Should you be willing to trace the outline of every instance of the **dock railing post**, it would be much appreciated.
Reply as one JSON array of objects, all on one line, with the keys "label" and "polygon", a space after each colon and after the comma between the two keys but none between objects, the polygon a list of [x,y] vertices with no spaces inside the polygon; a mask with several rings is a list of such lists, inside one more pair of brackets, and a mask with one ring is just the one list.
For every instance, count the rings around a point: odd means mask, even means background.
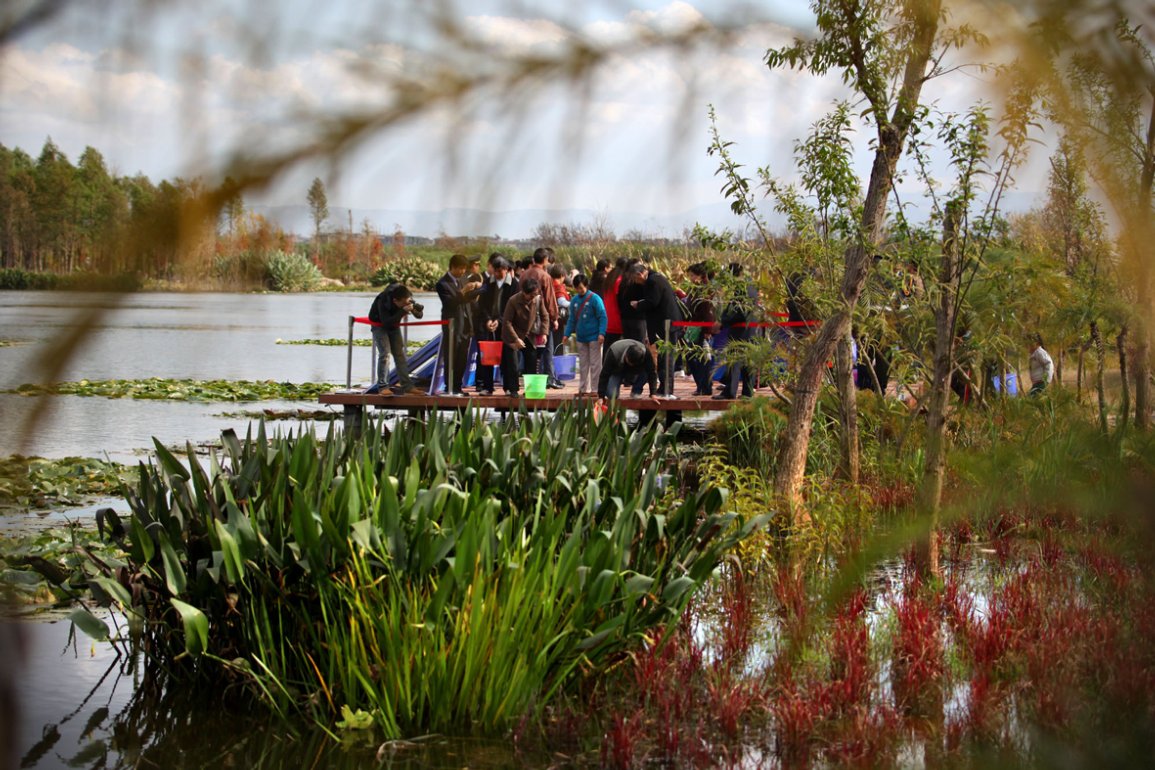
[{"label": "dock railing post", "polygon": [[353,355],[353,334],[355,319],[351,314],[348,318],[348,333],[347,356],[347,367],[346,390],[351,390],[351,385],[352,359]]},{"label": "dock railing post", "polygon": [[[668,350],[665,355],[663,378],[663,395],[670,396],[673,390],[673,356]],[[672,319],[666,319],[665,324],[665,340],[668,345],[672,345]]]},{"label": "dock railing post", "polygon": [[456,344],[455,335],[455,320],[450,318],[445,328],[445,338],[443,338],[443,344],[446,350],[445,383],[445,393],[452,395],[454,379],[454,357]]}]

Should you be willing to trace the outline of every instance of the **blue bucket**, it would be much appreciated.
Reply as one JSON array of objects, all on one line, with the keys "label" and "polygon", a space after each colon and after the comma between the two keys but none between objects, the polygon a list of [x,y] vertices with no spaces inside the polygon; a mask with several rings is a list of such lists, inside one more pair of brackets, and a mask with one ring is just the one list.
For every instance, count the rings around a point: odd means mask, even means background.
[{"label": "blue bucket", "polygon": [[562,355],[560,356],[555,356],[553,360],[554,366],[554,373],[557,378],[565,380],[573,380],[576,376],[577,355]]}]

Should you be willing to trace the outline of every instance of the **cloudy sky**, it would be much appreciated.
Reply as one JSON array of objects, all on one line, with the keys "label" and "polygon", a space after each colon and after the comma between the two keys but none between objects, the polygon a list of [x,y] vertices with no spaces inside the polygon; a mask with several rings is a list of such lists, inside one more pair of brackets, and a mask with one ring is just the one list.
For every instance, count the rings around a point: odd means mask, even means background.
[{"label": "cloudy sky", "polygon": [[[790,180],[793,143],[846,92],[837,78],[766,69],[764,52],[812,29],[805,0],[745,2],[592,1],[561,12],[544,0],[334,2],[326,4],[224,0],[160,3],[125,1],[107,9],[105,3],[83,2],[17,36],[0,49],[0,143],[37,155],[48,136],[74,161],[89,144],[102,152],[114,173],[213,178],[237,158],[272,158],[279,153],[303,156],[245,198],[252,204],[303,204],[312,177],[325,179],[331,208],[422,210],[462,207],[494,210],[558,208],[669,214],[721,202],[715,159],[708,156],[708,105],[715,106],[719,129],[750,174],[761,165]],[[572,80],[565,69],[523,81],[512,77],[509,60],[532,64],[582,50],[613,50],[590,76]],[[935,82],[927,94],[945,109],[964,110],[987,86],[975,73],[961,72]],[[670,46],[654,42],[693,29],[696,45]],[[365,125],[338,143],[328,137],[359,121]],[[857,137],[865,177],[868,136]],[[473,86],[466,96],[453,91],[461,81]],[[1040,183],[1028,173],[1027,191]]]}]

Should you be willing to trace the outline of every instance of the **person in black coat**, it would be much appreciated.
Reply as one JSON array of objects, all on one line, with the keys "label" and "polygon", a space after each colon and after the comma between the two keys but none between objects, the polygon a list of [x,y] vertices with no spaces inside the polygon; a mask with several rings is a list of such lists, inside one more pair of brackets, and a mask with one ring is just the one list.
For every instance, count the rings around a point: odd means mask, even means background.
[{"label": "person in black coat", "polygon": [[634,268],[642,264],[640,260],[631,259],[622,273],[622,278],[617,295],[617,299],[623,339],[631,339],[648,344],[647,324],[644,308],[639,308],[637,304],[644,296],[644,281],[637,280],[636,274],[632,272]]},{"label": "person in black coat", "polygon": [[641,297],[632,301],[634,309],[641,312],[645,320],[647,336],[652,353],[656,359],[660,390],[664,393],[672,393],[672,373],[668,352],[658,353],[658,348],[662,343],[675,341],[679,329],[671,326],[668,330],[668,323],[684,320],[680,304],[668,277],[650,269],[642,262],[630,268],[629,275],[633,282],[642,286]]},{"label": "person in black coat", "polygon": [[417,390],[411,380],[407,364],[407,356],[399,326],[407,315],[412,314],[418,318],[422,317],[423,307],[413,302],[411,290],[403,284],[395,283],[386,287],[374,300],[368,315],[369,320],[373,323],[372,334],[377,361],[376,368],[376,382],[365,392],[378,393],[386,388],[386,380],[388,357],[392,352],[398,377],[398,393],[408,393]]},{"label": "person in black coat", "polygon": [[447,368],[446,379],[447,390],[452,395],[462,395],[462,384],[470,339],[472,335],[467,308],[468,304],[476,300],[482,284],[473,284],[468,288],[463,288],[459,281],[469,268],[469,260],[464,255],[456,254],[451,257],[448,271],[437,283],[435,288],[442,305],[441,319],[450,322],[449,327],[443,328],[441,357]]},{"label": "person in black coat", "polygon": [[[513,276],[513,264],[500,253],[490,254],[486,276],[476,308],[474,338],[480,341],[501,341],[501,325],[505,309],[509,299],[519,292],[519,282]],[[479,363],[476,372],[476,390],[479,395],[492,395],[494,391],[494,366],[484,366]]]}]

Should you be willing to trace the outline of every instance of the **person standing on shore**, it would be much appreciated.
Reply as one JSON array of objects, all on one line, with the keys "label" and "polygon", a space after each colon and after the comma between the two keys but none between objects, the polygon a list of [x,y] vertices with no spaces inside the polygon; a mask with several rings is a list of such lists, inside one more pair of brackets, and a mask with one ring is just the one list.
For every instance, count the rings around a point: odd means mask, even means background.
[{"label": "person standing on shore", "polygon": [[1036,334],[1031,346],[1031,351],[1029,361],[1029,366],[1031,382],[1030,395],[1035,396],[1040,395],[1048,386],[1054,377],[1054,363],[1049,353],[1045,350],[1041,336]]}]

